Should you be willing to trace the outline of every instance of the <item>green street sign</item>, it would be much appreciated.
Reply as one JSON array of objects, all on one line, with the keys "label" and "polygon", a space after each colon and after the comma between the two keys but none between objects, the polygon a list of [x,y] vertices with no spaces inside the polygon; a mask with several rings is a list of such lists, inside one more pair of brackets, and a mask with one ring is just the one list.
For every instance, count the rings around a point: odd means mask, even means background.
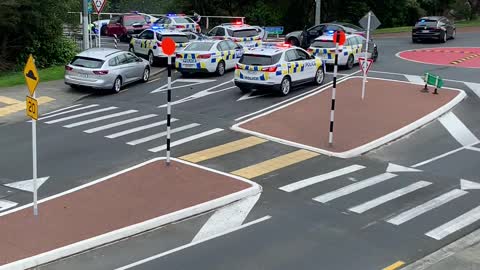
[{"label": "green street sign", "polygon": [[425,73],[425,75],[424,80],[427,85],[436,86],[434,87],[439,88],[443,87],[443,79],[436,75],[428,73]]}]

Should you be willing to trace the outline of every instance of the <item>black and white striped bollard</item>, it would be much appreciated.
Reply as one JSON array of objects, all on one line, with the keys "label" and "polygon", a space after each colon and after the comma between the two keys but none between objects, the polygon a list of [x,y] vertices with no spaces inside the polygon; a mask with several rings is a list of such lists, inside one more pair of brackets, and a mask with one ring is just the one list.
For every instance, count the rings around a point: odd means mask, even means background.
[{"label": "black and white striped bollard", "polygon": [[329,145],[332,146],[333,142],[334,120],[335,111],[336,91],[337,78],[338,64],[338,53],[339,44],[342,45],[345,41],[345,35],[344,33],[340,31],[336,31],[333,36],[333,40],[335,44],[335,48],[334,69],[333,80],[332,89],[331,110],[330,116],[329,137]]},{"label": "black and white striped bollard", "polygon": [[114,46],[116,50],[118,47],[118,41],[117,36],[118,35],[114,34]]},{"label": "black and white striped bollard", "polygon": [[167,76],[168,74],[167,83],[167,88],[168,86],[167,95],[167,134],[166,159],[167,165],[170,165],[170,157],[171,129],[171,57],[170,55],[166,57],[168,58],[167,62]]}]

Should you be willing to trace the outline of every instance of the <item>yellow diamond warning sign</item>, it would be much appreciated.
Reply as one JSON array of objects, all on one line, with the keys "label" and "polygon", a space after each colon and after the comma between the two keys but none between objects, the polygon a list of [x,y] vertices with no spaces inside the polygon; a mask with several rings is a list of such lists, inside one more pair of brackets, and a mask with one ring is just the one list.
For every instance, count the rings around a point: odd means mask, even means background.
[{"label": "yellow diamond warning sign", "polygon": [[24,71],[24,75],[28,89],[32,97],[39,82],[39,77],[38,72],[35,65],[33,56],[31,55],[30,55],[25,66]]}]

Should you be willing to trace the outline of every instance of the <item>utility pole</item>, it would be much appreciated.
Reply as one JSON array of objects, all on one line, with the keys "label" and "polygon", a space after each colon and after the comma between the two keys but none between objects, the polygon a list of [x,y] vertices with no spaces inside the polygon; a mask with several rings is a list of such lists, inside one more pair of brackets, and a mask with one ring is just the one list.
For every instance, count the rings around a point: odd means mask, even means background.
[{"label": "utility pole", "polygon": [[320,20],[321,12],[321,0],[315,0],[316,4],[315,21],[315,25],[316,25],[320,24],[321,18]]},{"label": "utility pole", "polygon": [[88,21],[88,0],[83,0],[83,23],[82,27],[83,37],[83,50],[87,50],[89,47],[89,42]]}]

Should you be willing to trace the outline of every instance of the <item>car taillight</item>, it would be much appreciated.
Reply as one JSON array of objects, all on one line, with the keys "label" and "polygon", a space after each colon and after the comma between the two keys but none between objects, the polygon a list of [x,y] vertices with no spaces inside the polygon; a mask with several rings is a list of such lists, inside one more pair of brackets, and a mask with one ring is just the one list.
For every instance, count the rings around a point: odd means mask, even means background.
[{"label": "car taillight", "polygon": [[67,71],[72,71],[73,69],[73,68],[67,65],[65,67],[66,72]]},{"label": "car taillight", "polygon": [[198,55],[197,58],[202,59],[207,59],[211,57],[211,54],[200,54],[202,55]]},{"label": "car taillight", "polygon": [[239,65],[237,64],[235,64],[235,69],[241,69]]},{"label": "car taillight", "polygon": [[277,68],[276,66],[272,66],[274,67],[270,67],[262,68],[261,71],[268,72],[276,72]]},{"label": "car taillight", "polygon": [[311,48],[308,48],[307,51],[308,53],[312,53],[315,51]]},{"label": "car taillight", "polygon": [[176,28],[183,29],[187,27],[183,25],[176,25]]},{"label": "car taillight", "polygon": [[99,75],[107,75],[108,74],[108,70],[101,70],[99,71],[93,71],[94,74]]}]

